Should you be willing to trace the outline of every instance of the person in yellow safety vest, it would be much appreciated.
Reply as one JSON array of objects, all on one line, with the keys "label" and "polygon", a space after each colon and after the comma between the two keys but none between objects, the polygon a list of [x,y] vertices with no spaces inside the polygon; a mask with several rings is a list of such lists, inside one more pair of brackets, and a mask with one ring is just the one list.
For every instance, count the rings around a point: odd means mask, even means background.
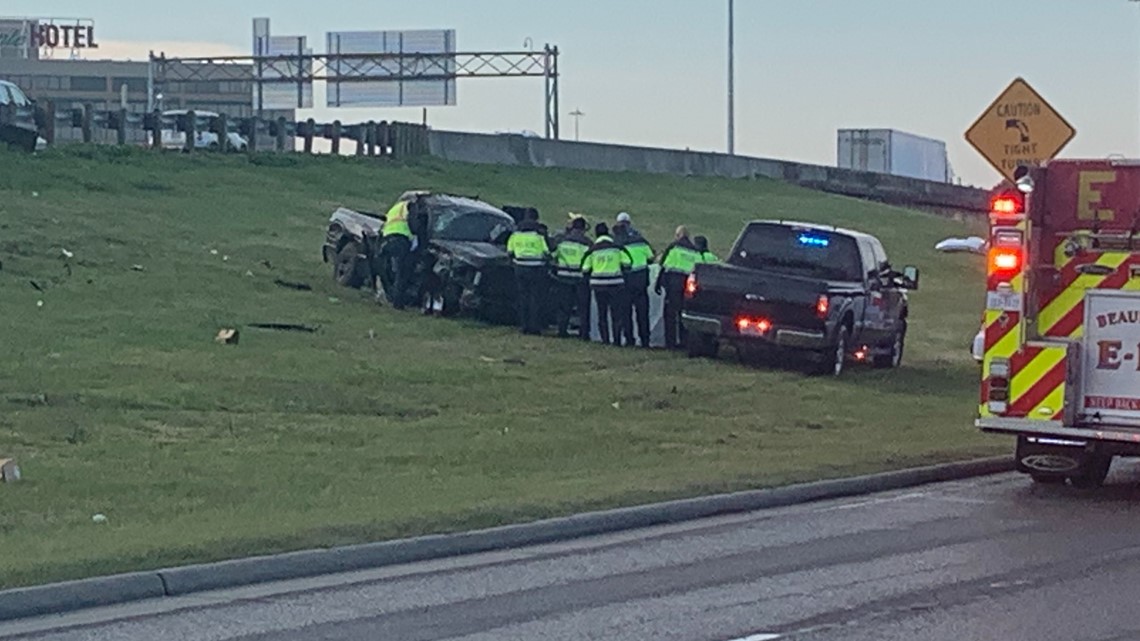
[{"label": "person in yellow safety vest", "polygon": [[693,241],[694,245],[701,256],[700,263],[717,263],[721,262],[719,258],[714,253],[709,250],[707,237],[703,236],[694,236]]},{"label": "person in yellow safety vest", "polygon": [[626,292],[626,274],[632,266],[632,259],[628,251],[617,245],[609,235],[608,225],[600,222],[595,228],[596,240],[583,259],[582,273],[589,280],[590,288],[597,306],[597,324],[603,344],[611,342],[615,345],[620,345],[621,338],[628,330],[624,327],[629,321],[629,313],[622,314]]},{"label": "person in yellow safety vest", "polygon": [[592,242],[586,233],[587,223],[585,218],[571,213],[572,219],[566,231],[553,239],[554,253],[553,257],[558,336],[568,338],[569,318],[576,307],[579,317],[579,338],[588,340],[590,335],[590,288],[582,273],[582,265],[586,252],[590,249]]},{"label": "person in yellow safety vest", "polygon": [[667,247],[659,261],[661,268],[656,279],[655,290],[658,295],[665,294],[663,319],[665,331],[665,345],[667,349],[675,349],[681,346],[684,340],[684,331],[680,321],[686,280],[701,260],[701,255],[691,240],[686,226],[680,226],[676,229],[674,242]]},{"label": "person in yellow safety vest", "polygon": [[541,233],[537,212],[528,211],[508,240],[507,250],[514,264],[518,295],[519,324],[523,334],[536,335],[541,334],[542,324],[542,307],[541,302],[548,285],[548,269],[550,254],[547,238]]},{"label": "person in yellow safety vest", "polygon": [[620,212],[613,229],[613,237],[616,244],[625,248],[631,256],[632,265],[627,277],[627,296],[628,308],[621,313],[631,319],[625,323],[627,332],[623,340],[627,347],[635,344],[633,331],[636,326],[638,342],[642,348],[648,348],[650,343],[649,296],[649,265],[654,255],[653,248],[633,226],[630,215],[626,212]]},{"label": "person in yellow safety vest", "polygon": [[411,267],[411,257],[413,233],[408,221],[411,201],[401,198],[387,213],[385,221],[381,229],[382,240],[379,252],[381,257],[380,279],[386,296],[395,309],[403,309],[407,303],[406,299]]}]

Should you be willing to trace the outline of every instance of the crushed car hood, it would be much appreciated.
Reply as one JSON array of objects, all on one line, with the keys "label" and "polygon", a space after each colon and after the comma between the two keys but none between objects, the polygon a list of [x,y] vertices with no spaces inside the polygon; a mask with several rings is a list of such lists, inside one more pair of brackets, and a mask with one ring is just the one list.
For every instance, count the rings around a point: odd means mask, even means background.
[{"label": "crushed car hood", "polygon": [[443,240],[432,240],[431,244],[441,250],[449,253],[457,258],[474,266],[480,268],[488,264],[509,264],[509,257],[504,247],[487,242],[449,241]]}]

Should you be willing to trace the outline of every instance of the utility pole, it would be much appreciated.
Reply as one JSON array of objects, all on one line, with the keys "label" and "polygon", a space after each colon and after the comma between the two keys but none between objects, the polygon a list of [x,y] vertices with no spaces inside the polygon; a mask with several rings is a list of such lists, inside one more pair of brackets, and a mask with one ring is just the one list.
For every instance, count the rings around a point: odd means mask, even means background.
[{"label": "utility pole", "polygon": [[574,110],[576,111],[570,112],[570,116],[574,117],[575,125],[575,142],[579,141],[579,122],[581,117],[585,116],[585,113],[578,109]]}]

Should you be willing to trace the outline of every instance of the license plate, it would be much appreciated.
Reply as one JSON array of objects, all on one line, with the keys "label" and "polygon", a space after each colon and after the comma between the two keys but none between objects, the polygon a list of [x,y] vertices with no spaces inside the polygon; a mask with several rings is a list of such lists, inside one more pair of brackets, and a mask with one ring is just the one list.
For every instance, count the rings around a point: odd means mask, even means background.
[{"label": "license plate", "polygon": [[992,310],[1009,311],[1021,311],[1022,307],[1023,297],[1021,293],[1015,292],[989,292],[987,295],[987,308]]}]

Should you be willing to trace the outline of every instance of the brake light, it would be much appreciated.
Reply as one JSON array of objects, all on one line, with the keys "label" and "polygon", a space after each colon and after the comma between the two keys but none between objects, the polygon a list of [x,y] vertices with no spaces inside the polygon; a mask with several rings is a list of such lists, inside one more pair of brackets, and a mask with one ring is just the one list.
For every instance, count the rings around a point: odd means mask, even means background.
[{"label": "brake light", "polygon": [[762,335],[767,333],[771,328],[771,322],[765,318],[739,317],[736,320],[736,326],[739,333],[743,334]]},{"label": "brake light", "polygon": [[689,274],[685,282],[684,291],[684,296],[687,298],[693,298],[698,290],[698,282],[695,274]]},{"label": "brake light", "polygon": [[829,312],[830,306],[830,298],[826,295],[820,295],[817,301],[816,308],[817,316],[822,319],[826,318]]}]

